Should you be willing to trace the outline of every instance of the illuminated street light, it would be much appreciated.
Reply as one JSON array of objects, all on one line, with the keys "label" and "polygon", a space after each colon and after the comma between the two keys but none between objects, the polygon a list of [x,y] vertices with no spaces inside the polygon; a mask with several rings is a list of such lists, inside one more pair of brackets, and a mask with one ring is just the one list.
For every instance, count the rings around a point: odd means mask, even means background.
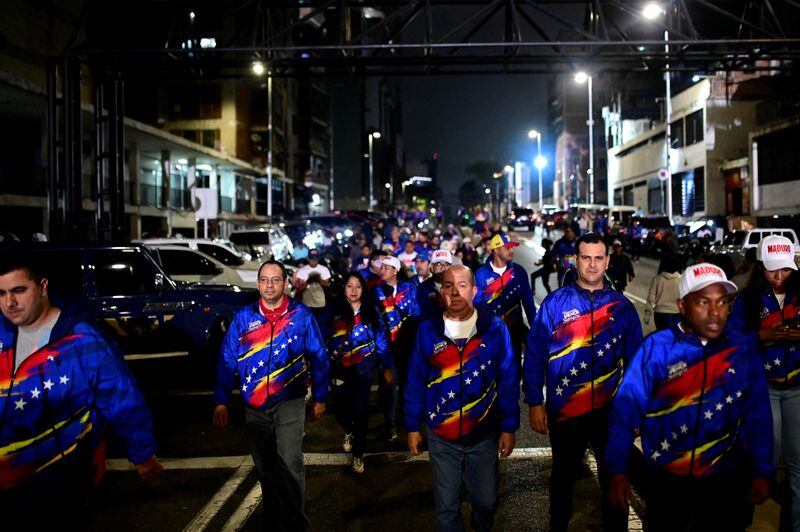
[{"label": "illuminated street light", "polygon": [[[672,220],[672,179],[670,159],[671,133],[671,114],[672,110],[671,97],[671,86],[669,56],[669,32],[665,27],[664,32],[664,48],[666,60],[664,77],[665,83],[665,164],[666,178],[662,183],[662,197],[664,204],[664,211],[669,219]],[[642,10],[641,15],[648,20],[654,20],[661,16],[666,17],[667,13],[665,9],[659,4],[655,2],[649,2]]]},{"label": "illuminated street light", "polygon": [[485,194],[488,195],[492,192],[491,191],[490,188],[486,187],[484,190]]},{"label": "illuminated street light", "polygon": [[[543,158],[541,154],[541,146],[542,134],[537,130],[533,129],[528,132],[528,139],[537,139],[537,156],[534,161],[534,165],[538,171],[539,204],[539,210],[542,211],[543,207],[542,169],[546,166],[546,159]],[[541,161],[545,161],[540,166]]]},{"label": "illuminated street light", "polygon": [[650,2],[642,9],[642,16],[649,20],[653,20],[658,17],[665,14],[665,10],[658,3],[654,2]]},{"label": "illuminated street light", "polygon": [[368,209],[374,208],[374,191],[373,187],[374,179],[374,169],[373,146],[373,141],[381,138],[381,133],[378,131],[373,131],[368,134],[368,148],[369,170],[369,204]]},{"label": "illuminated street light", "polygon": [[266,71],[265,65],[260,61],[256,61],[252,63],[251,68],[252,72],[257,76],[263,76]]},{"label": "illuminated street light", "polygon": [[594,203],[594,185],[595,181],[594,172],[594,125],[593,114],[592,77],[582,70],[575,74],[574,79],[578,84],[582,84],[587,83],[588,93],[588,118],[587,123],[589,130],[589,166],[588,170],[589,180],[589,203]]}]

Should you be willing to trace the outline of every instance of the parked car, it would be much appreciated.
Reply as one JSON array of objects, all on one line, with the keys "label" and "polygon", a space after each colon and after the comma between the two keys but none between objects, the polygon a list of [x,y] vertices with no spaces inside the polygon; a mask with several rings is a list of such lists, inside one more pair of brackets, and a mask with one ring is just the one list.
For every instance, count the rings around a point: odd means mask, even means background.
[{"label": "parked car", "polygon": [[322,216],[310,216],[303,218],[322,226],[330,237],[341,244],[347,243],[360,229],[359,225],[352,222],[341,216],[333,216],[326,215]]},{"label": "parked car", "polygon": [[171,238],[149,239],[141,242],[148,247],[171,246],[185,247],[204,254],[220,262],[227,267],[233,268],[243,281],[251,286],[255,286],[258,268],[262,262],[247,259],[233,245],[207,239]]},{"label": "parked car", "polygon": [[179,285],[161,268],[149,252],[141,245],[94,244],[90,245],[39,243],[2,243],[0,253],[23,253],[42,264],[47,272],[49,294],[60,305],[69,307],[71,312],[81,313],[117,341],[127,359],[133,363],[137,360],[188,357],[192,367],[209,376],[227,327],[236,311],[258,298],[256,289],[233,290],[213,285]]},{"label": "parked car", "polygon": [[747,249],[757,247],[760,241],[764,238],[772,235],[785,237],[792,241],[795,247],[795,262],[800,264],[800,246],[796,232],[792,229],[788,228],[755,228],[747,230],[733,231],[726,236],[720,244],[713,246],[712,251],[716,254],[729,254],[737,267],[743,260],[744,255]]},{"label": "parked car", "polygon": [[535,221],[534,213],[533,209],[523,208],[514,208],[508,218],[507,222],[510,227],[519,231],[528,231],[532,229]]},{"label": "parked car", "polygon": [[282,223],[281,226],[289,237],[294,248],[302,241],[309,249],[322,249],[324,245],[324,240],[323,236],[324,230],[322,226],[310,220],[295,221]]},{"label": "parked car", "polygon": [[231,233],[230,240],[243,255],[250,260],[261,262],[273,258],[280,261],[291,258],[293,247],[290,239],[284,230],[277,225],[266,225],[252,229],[238,230]]},{"label": "parked car", "polygon": [[229,267],[211,257],[187,247],[168,245],[154,245],[147,242],[146,247],[162,267],[174,281],[189,284],[197,283],[214,284],[243,287],[245,282],[235,269]]}]

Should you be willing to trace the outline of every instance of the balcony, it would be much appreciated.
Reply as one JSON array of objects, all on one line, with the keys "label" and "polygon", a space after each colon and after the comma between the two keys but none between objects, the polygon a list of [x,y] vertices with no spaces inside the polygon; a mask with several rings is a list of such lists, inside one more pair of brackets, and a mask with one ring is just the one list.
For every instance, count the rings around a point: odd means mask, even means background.
[{"label": "balcony", "polygon": [[181,189],[171,188],[170,191],[169,205],[171,207],[183,210],[193,210],[193,205],[191,195],[191,191],[186,189]]},{"label": "balcony", "polygon": [[248,214],[246,215],[252,214],[251,205],[251,199],[236,199],[236,213],[239,214]]},{"label": "balcony", "polygon": [[145,184],[139,183],[140,202],[140,206],[163,207],[162,198],[162,189],[160,185]]}]

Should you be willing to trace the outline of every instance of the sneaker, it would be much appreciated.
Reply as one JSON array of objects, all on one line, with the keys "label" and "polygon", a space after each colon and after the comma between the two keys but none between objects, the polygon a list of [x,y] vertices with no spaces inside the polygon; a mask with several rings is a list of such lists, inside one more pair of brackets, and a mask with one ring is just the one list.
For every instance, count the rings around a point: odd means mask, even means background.
[{"label": "sneaker", "polygon": [[348,452],[348,453],[352,451],[352,434],[345,434],[343,442],[343,448],[344,452]]},{"label": "sneaker", "polygon": [[397,432],[396,428],[392,427],[393,428],[390,428],[387,435],[387,439],[389,442],[393,442],[397,440],[398,438]]},{"label": "sneaker", "polygon": [[357,474],[363,474],[364,472],[364,463],[362,458],[354,457],[353,460],[352,467],[352,471]]}]

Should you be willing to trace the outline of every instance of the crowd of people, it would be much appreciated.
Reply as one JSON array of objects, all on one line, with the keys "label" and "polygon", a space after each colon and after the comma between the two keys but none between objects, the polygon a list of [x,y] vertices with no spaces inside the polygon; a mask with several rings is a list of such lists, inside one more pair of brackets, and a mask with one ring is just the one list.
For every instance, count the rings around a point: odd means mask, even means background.
[{"label": "crowd of people", "polygon": [[[762,240],[746,287],[741,292],[718,265],[702,262],[686,267],[664,263],[650,290],[648,320],[654,315],[657,331],[644,338],[637,310],[621,291],[634,275],[631,262],[618,245],[589,230],[578,236],[569,226],[559,241],[543,241],[542,273],[531,278],[513,259],[518,242],[489,222],[473,235],[451,225],[429,232],[414,221],[356,237],[337,291],[331,291],[332,273],[313,249],[292,279],[281,261],[264,262],[257,275],[258,301],[236,313],[223,342],[217,368],[213,423],[222,430],[229,424],[228,405],[236,388],[245,404],[245,422],[263,495],[266,528],[277,530],[308,530],[302,445],[307,410],[315,421],[331,407],[342,430],[341,447],[352,456],[352,473],[364,475],[371,386],[378,379],[385,440],[394,441],[405,431],[411,454],[430,453],[437,530],[464,530],[460,509],[463,490],[471,504],[471,527],[490,531],[498,507],[499,459],[513,453],[520,424],[520,391],[528,410],[528,425],[536,432],[549,435],[553,461],[549,490],[551,531],[567,530],[572,516],[573,491],[587,448],[593,451],[599,469],[603,529],[626,530],[632,478],[642,483],[646,530],[745,530],[753,506],[769,498],[777,456],[785,455],[791,493],[784,501],[783,524],[800,531],[800,407],[800,285],[792,242],[780,236]],[[129,457],[145,479],[160,471],[148,411],[116,348],[94,333],[91,325],[62,313],[48,300],[46,275],[24,259],[4,260],[0,269],[0,383],[1,387],[0,502],[25,505],[35,493],[80,484],[73,497],[85,493],[96,470],[95,452],[104,423],[110,424],[128,444]],[[548,296],[536,307],[531,281],[542,280]],[[66,380],[82,389],[69,397],[55,393]],[[78,369],[78,357],[91,353],[91,367]],[[558,273],[558,287],[549,287],[550,273]],[[296,296],[286,295],[291,282]]]}]

